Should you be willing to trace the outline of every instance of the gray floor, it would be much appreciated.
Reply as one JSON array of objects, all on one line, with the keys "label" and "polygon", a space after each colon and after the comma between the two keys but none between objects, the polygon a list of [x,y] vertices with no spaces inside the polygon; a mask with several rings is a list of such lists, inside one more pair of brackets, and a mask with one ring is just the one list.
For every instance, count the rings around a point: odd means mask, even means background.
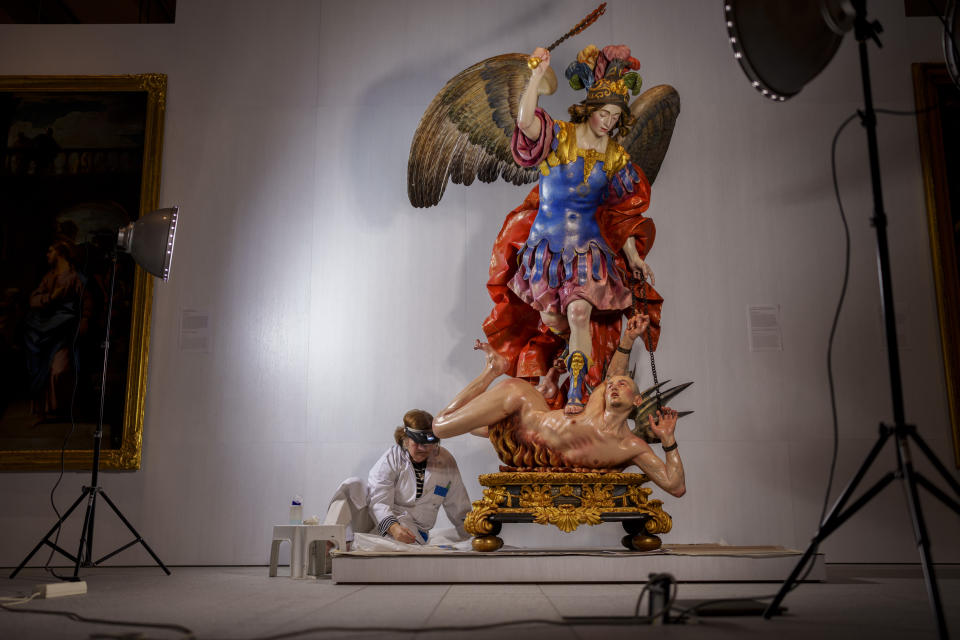
[{"label": "gray floor", "polygon": [[[182,625],[199,638],[233,638],[244,640],[278,636],[302,638],[500,638],[559,639],[610,638],[798,638],[894,638],[898,640],[936,637],[929,603],[918,565],[828,565],[828,581],[802,585],[786,597],[787,615],[768,621],[758,618],[703,618],[692,624],[652,628],[648,626],[573,626],[563,623],[563,616],[631,616],[642,584],[613,584],[383,585],[335,585],[326,580],[293,580],[285,577],[267,578],[267,567],[175,567],[169,578],[156,567],[128,568],[101,568],[82,571],[89,587],[87,595],[32,601],[16,609],[70,611],[89,618]],[[184,638],[185,634],[171,630],[79,622],[62,617],[0,610],[0,639],[115,638]],[[723,597],[760,596],[778,591],[778,583],[679,583],[677,598],[684,601]],[[952,636],[960,636],[960,565],[937,566],[941,594]],[[52,581],[41,569],[26,569],[13,580],[0,580],[0,597],[29,594],[36,583]],[[424,628],[448,625],[478,625],[530,619],[558,622],[467,631],[401,632],[399,628]],[[323,626],[380,627],[395,631],[347,632],[322,632],[314,628]]]}]

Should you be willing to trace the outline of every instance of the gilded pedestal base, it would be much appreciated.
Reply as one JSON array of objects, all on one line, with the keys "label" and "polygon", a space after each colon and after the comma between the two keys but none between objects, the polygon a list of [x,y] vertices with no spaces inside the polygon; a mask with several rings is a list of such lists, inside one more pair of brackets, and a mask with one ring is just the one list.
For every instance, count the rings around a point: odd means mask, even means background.
[{"label": "gilded pedestal base", "polygon": [[465,529],[475,536],[473,546],[476,551],[496,551],[504,542],[497,536],[503,522],[532,522],[544,525],[553,525],[562,531],[571,532],[582,524],[595,525],[603,522],[620,521],[627,533],[622,542],[626,548],[641,551],[659,549],[660,539],[655,535],[670,532],[673,520],[662,508],[662,500],[648,500],[652,489],[641,487],[649,480],[645,474],[621,473],[504,472],[480,475],[479,482],[484,488],[484,498],[475,502],[465,521]]}]

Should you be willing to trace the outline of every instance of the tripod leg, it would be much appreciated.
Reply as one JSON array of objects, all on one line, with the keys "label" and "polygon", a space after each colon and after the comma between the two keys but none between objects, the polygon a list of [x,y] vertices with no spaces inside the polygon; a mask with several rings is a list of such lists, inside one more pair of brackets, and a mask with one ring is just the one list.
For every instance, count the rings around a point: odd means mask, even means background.
[{"label": "tripod leg", "polygon": [[950,508],[960,516],[960,504],[953,499],[928,480],[921,474],[917,472],[913,472],[917,483],[927,489],[932,495],[940,500],[944,504]]},{"label": "tripod leg", "polygon": [[[143,545],[143,546],[157,564],[167,575],[171,575],[170,571],[164,564],[140,535],[133,526],[124,516],[106,493],[101,490],[100,492],[104,499],[118,517],[135,537],[137,542]],[[96,563],[97,564],[108,557],[114,554],[109,554]]]},{"label": "tripod leg", "polygon": [[937,625],[939,638],[945,639],[949,638],[931,555],[929,540],[916,486],[917,482],[911,459],[906,437],[897,438],[899,454],[898,460],[902,466],[904,486],[911,515],[917,544],[921,559],[926,587]]},{"label": "tripod leg", "polygon": [[[61,526],[83,500],[87,493],[87,489],[85,486],[82,493],[66,512],[60,518],[44,537],[24,559],[16,569],[11,574],[8,578],[13,579],[24,567],[43,545],[49,543],[50,538]],[[57,547],[54,547],[69,558],[73,561],[73,557],[67,554]]]},{"label": "tripod leg", "polygon": [[821,539],[825,539],[871,500],[898,476],[892,471],[886,474],[846,510],[831,521],[825,523],[820,530],[822,534]]},{"label": "tripod leg", "polygon": [[763,617],[769,619],[778,612],[779,606],[782,601],[805,567],[817,550],[821,537],[819,533],[809,545],[800,561],[795,566],[791,573],[782,586],[775,598],[764,612]]},{"label": "tripod leg", "polygon": [[[73,578],[78,580],[79,574],[79,570],[84,561],[84,552],[92,546],[92,528],[94,507],[98,490],[97,486],[83,488],[89,493],[87,506],[81,532],[80,542],[77,554]],[[88,555],[86,559],[89,564],[91,559]],[[87,544],[88,536],[89,531],[89,535],[90,545]]]},{"label": "tripod leg", "polygon": [[[90,518],[88,530],[88,535],[86,541],[86,560],[87,564],[92,566],[94,556],[93,555],[93,550],[94,534],[96,519],[96,498],[91,502],[90,509]],[[95,494],[101,491],[98,486],[93,489]]]},{"label": "tripod leg", "polygon": [[[764,612],[764,618],[768,619],[775,615],[781,603],[810,559],[820,542],[830,534],[837,526],[836,521],[842,517],[844,519],[860,508],[866,502],[863,497],[846,513],[840,513],[892,433],[892,429],[884,426],[881,430],[881,435],[871,450],[854,477],[844,490],[835,503],[827,517],[822,523],[801,560],[784,583],[775,598]],[[888,475],[868,492],[871,497],[892,481],[892,473]]]},{"label": "tripod leg", "polygon": [[801,571],[822,541],[828,537],[848,519],[893,481],[896,476],[893,472],[888,472],[847,509],[841,513],[835,507],[818,531],[801,560],[782,586],[776,597],[764,612],[764,617],[768,619],[777,613],[777,609],[787,593],[791,590]]},{"label": "tripod leg", "polygon": [[952,475],[941,462],[914,428],[909,433],[910,436],[945,481],[951,486],[959,498],[960,496],[960,483],[957,482]]},{"label": "tripod leg", "polygon": [[853,478],[836,501],[830,512],[822,525],[828,521],[843,508],[884,446],[886,442],[893,433],[893,429],[882,425],[880,437],[871,450]]}]

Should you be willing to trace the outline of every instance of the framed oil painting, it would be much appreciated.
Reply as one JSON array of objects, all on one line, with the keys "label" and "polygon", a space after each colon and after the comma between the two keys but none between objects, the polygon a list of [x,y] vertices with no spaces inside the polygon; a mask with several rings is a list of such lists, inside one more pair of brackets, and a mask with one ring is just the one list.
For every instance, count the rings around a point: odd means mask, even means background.
[{"label": "framed oil painting", "polygon": [[912,64],[916,104],[918,111],[918,128],[935,284],[950,417],[953,435],[955,463],[960,469],[960,90],[952,83],[945,64]]},{"label": "framed oil painting", "polygon": [[105,385],[101,385],[112,250],[120,227],[157,207],[167,77],[159,74],[115,76],[0,76],[0,439],[0,470],[46,470],[59,468],[62,454],[67,469],[90,469],[94,435],[100,415],[101,387],[105,392],[101,469],[136,469],[140,467],[153,280],[124,253],[119,256],[114,302],[110,319],[110,346]]}]

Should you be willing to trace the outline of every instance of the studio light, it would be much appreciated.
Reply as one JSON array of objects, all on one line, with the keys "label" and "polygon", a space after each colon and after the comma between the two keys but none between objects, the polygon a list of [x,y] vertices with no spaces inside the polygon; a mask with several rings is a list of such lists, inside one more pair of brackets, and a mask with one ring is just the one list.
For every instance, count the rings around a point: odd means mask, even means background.
[{"label": "studio light", "polygon": [[[960,497],[960,486],[917,432],[916,426],[906,424],[887,236],[887,218],[884,212],[874,109],[867,46],[869,40],[880,46],[881,24],[867,19],[866,0],[792,0],[786,3],[763,0],[725,0],[724,14],[734,56],[754,88],[768,99],[781,102],[797,94],[826,67],[837,51],[845,33],[853,29],[858,45],[864,108],[858,112],[866,132],[874,209],[872,224],[876,231],[881,303],[884,314],[885,337],[894,425],[882,425],[879,439],[820,527],[807,550],[764,614],[767,619],[776,613],[782,600],[796,583],[804,567],[813,557],[820,543],[896,478],[903,480],[929,598],[940,638],[947,638],[948,634],[931,556],[931,547],[916,488],[921,486],[960,515],[960,506],[921,474],[914,470],[908,442],[914,442],[945,481]],[[851,504],[847,504],[883,447],[892,437],[896,447],[897,470],[889,472]],[[948,60],[955,59],[951,29],[945,19],[945,29],[950,36],[944,47]],[[950,20],[955,22],[955,3],[952,3]]]},{"label": "studio light", "polygon": [[[111,253],[112,266],[106,315],[102,377],[100,387],[101,394],[97,429],[94,435],[93,457],[90,485],[82,488],[81,494],[44,537],[24,559],[9,577],[13,578],[45,544],[68,559],[74,564],[73,580],[77,580],[80,566],[97,566],[109,558],[136,544],[141,544],[161,569],[169,576],[169,570],[99,485],[98,480],[102,438],[111,330],[118,252],[128,253],[136,263],[151,275],[167,282],[170,272],[178,213],[178,206],[153,211],[142,216],[137,220],[119,229],[116,235],[114,249]],[[93,561],[93,549],[95,510],[98,497],[102,497],[134,537],[132,541]],[[56,537],[62,525],[85,499],[87,503],[77,554],[73,555],[55,543]]]},{"label": "studio light", "polygon": [[134,261],[149,273],[164,281],[168,280],[173,251],[178,211],[178,206],[152,211],[119,230],[117,240],[117,249],[131,255]]},{"label": "studio light", "polygon": [[956,35],[958,27],[960,24],[960,11],[958,11],[958,5],[957,0],[948,0],[944,20],[943,40],[942,45],[945,60],[948,72],[955,86],[960,87],[960,55],[958,51]]},{"label": "studio light", "polygon": [[727,30],[736,59],[756,90],[769,99],[776,101],[783,101],[795,95],[825,68],[837,51],[845,33],[853,27],[854,9],[848,0],[772,2],[768,0],[728,0],[724,6]]}]

